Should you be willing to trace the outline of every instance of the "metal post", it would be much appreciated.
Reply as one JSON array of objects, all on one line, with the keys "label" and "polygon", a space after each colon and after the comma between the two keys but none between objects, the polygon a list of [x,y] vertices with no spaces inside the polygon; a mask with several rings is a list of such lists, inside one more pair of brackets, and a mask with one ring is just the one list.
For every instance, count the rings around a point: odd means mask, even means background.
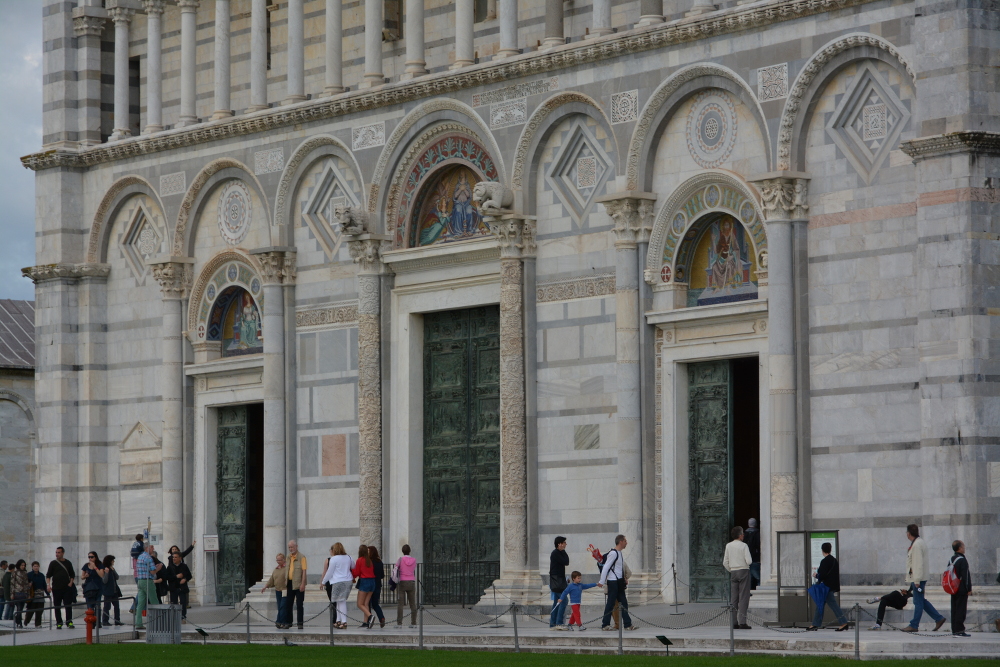
[{"label": "metal post", "polygon": [[[101,618],[99,608],[94,610],[99,613],[96,614],[95,629],[95,633],[96,637],[95,642],[100,645],[100,640]],[[97,603],[100,605],[100,602]]]},{"label": "metal post", "polygon": [[859,636],[860,630],[860,615],[861,609],[860,604],[856,604],[854,608],[855,632],[854,644],[855,652],[855,660],[860,660]]},{"label": "metal post", "polygon": [[13,629],[12,646],[16,646],[17,626],[16,619],[13,625]]},{"label": "metal post", "polygon": [[332,600],[330,603],[330,647],[334,646],[334,627],[336,611],[335,610],[335,604]]},{"label": "metal post", "polygon": [[248,601],[246,604],[246,643],[250,645],[250,604]]},{"label": "metal post", "polygon": [[675,564],[672,562],[673,584],[674,593],[675,603],[674,601],[675,611],[670,615],[682,615],[682,613],[678,611],[677,579],[676,574]]},{"label": "metal post", "polygon": [[730,657],[734,657],[735,653],[734,628],[736,621],[736,606],[730,606],[731,615],[730,632]]},{"label": "metal post", "polygon": [[623,655],[623,639],[624,617],[621,611],[625,611],[625,608],[620,606],[618,629],[618,655]]},{"label": "metal post", "polygon": [[513,621],[514,638],[515,648],[515,652],[520,653],[519,642],[518,630],[517,621],[517,607],[515,603],[512,603],[510,608]]},{"label": "metal post", "polygon": [[419,620],[419,640],[418,647],[421,651],[424,647],[423,634],[423,605],[421,604],[418,608],[419,612],[418,616]]}]

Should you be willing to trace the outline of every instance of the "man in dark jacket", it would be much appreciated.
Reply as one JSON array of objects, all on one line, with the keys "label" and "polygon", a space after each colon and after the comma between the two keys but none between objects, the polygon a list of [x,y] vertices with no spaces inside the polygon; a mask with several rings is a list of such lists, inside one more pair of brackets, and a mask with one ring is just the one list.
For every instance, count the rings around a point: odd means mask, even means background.
[{"label": "man in dark jacket", "polygon": [[67,628],[74,628],[72,620],[72,605],[75,601],[75,590],[73,586],[75,575],[72,563],[64,557],[65,550],[61,546],[56,549],[56,559],[50,562],[45,575],[48,591],[51,595],[56,617],[57,629],[61,629],[63,625],[61,607],[65,608]]},{"label": "man in dark jacket", "polygon": [[829,606],[836,616],[841,625],[836,630],[843,631],[848,629],[848,623],[838,603],[835,594],[840,591],[839,572],[839,564],[836,558],[832,556],[832,543],[822,543],[821,549],[824,556],[814,576],[818,583],[824,584],[830,589],[823,606],[818,605],[813,623],[807,630],[818,630],[822,623],[825,607]]},{"label": "man in dark jacket", "polygon": [[748,528],[745,532],[744,536],[744,540],[750,550],[752,561],[750,569],[751,587],[752,591],[760,584],[761,580],[760,570],[761,564],[761,539],[756,518],[750,518],[748,522]]},{"label": "man in dark jacket", "polygon": [[189,586],[192,576],[188,566],[183,562],[180,552],[174,552],[171,557],[172,563],[166,568],[165,576],[169,589],[170,604],[182,604],[182,623],[186,623],[186,615],[188,604]]},{"label": "man in dark jacket", "polygon": [[968,561],[965,557],[965,544],[960,540],[955,540],[952,544],[954,553],[950,561],[954,566],[954,572],[960,581],[957,592],[951,595],[951,623],[953,636],[964,637],[971,637],[966,631],[964,623],[967,615],[967,609],[968,597],[972,591]]},{"label": "man in dark jacket", "polygon": [[898,610],[904,609],[908,601],[912,596],[912,592],[907,589],[899,589],[882,596],[871,598],[866,601],[870,604],[879,603],[876,623],[869,629],[875,631],[880,630],[884,620],[885,612],[887,607],[891,607]]},{"label": "man in dark jacket", "polygon": [[553,606],[550,616],[550,629],[566,630],[569,628],[563,623],[568,600],[559,602],[561,594],[567,586],[566,577],[566,568],[569,564],[569,557],[566,552],[567,540],[565,536],[557,536],[554,540],[555,549],[550,553],[549,586],[552,593]]}]

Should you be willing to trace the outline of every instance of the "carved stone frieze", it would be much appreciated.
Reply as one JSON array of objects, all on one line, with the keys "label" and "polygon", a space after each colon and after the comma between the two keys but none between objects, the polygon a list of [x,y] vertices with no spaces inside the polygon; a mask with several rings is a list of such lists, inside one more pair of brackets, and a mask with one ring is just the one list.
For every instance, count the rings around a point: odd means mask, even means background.
[{"label": "carved stone frieze", "polygon": [[37,284],[52,280],[61,280],[65,279],[76,280],[83,278],[106,279],[110,272],[110,264],[92,263],[73,264],[69,263],[57,263],[22,268],[22,274]]},{"label": "carved stone frieze", "polygon": [[[159,133],[81,150],[49,150],[22,157],[24,167],[35,170],[64,166],[81,167],[283,128],[443,95],[467,88],[478,88],[551,71],[574,67],[715,36],[744,32],[750,29],[867,3],[874,0],[767,0],[728,8],[684,21],[666,23],[583,41],[514,58],[496,60],[464,68],[382,86],[374,90],[353,91],[244,118],[196,126],[184,132]],[[373,179],[372,195],[376,200],[379,180]],[[383,155],[390,156],[391,136]]]},{"label": "carved stone frieze", "polygon": [[316,326],[336,324],[349,324],[358,322],[358,304],[344,304],[325,308],[308,310],[296,312],[296,327]]},{"label": "carved stone frieze", "polygon": [[359,439],[359,507],[360,535],[362,543],[381,547],[382,527],[382,435],[381,420],[382,408],[381,391],[380,284],[381,278],[377,275],[358,275],[359,296],[358,317],[358,417]]},{"label": "carved stone frieze", "polygon": [[616,278],[614,273],[536,284],[536,301],[540,303],[610,295],[615,293]]},{"label": "carved stone frieze", "polygon": [[912,139],[900,143],[900,149],[915,161],[930,157],[960,153],[1000,155],[1000,133],[992,132],[984,132],[962,131]]}]

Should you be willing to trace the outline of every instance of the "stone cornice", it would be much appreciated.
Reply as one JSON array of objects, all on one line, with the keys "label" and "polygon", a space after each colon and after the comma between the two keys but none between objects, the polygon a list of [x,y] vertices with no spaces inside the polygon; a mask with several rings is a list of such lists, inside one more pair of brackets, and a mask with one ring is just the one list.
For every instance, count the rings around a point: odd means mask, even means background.
[{"label": "stone cornice", "polygon": [[1000,133],[988,132],[963,131],[918,138],[901,142],[900,147],[903,152],[915,161],[925,158],[958,153],[967,153],[1000,155]]},{"label": "stone cornice", "polygon": [[22,164],[33,171],[54,168],[84,168],[111,161],[136,157],[213,141],[269,131],[451,93],[460,90],[503,82],[706,38],[741,32],[763,26],[867,3],[875,0],[767,0],[679,20],[574,43],[540,52],[536,51],[518,56],[378,87],[261,111],[241,117],[127,139],[80,150],[51,149],[21,157]]},{"label": "stone cornice", "polygon": [[110,272],[110,265],[97,263],[65,264],[59,263],[26,267],[22,269],[22,274],[30,279],[36,284],[47,281],[60,279],[77,280],[84,278],[92,278],[103,280],[107,278]]}]

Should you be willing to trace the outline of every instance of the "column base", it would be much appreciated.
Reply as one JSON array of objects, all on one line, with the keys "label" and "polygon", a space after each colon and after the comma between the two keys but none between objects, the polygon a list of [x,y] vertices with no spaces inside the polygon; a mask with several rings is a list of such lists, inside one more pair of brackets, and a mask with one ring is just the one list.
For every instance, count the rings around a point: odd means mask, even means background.
[{"label": "column base", "polygon": [[247,108],[245,113],[251,113],[271,108],[266,104],[262,105],[251,105]]},{"label": "column base", "polygon": [[406,61],[404,65],[404,74],[401,75],[401,80],[411,80],[417,77],[427,75],[429,72],[426,67],[426,62],[422,60],[417,61]]},{"label": "column base", "polygon": [[327,97],[336,95],[341,93],[346,92],[346,88],[342,86],[327,86],[321,94],[322,97]]},{"label": "column base", "polygon": [[[636,25],[636,27],[645,27],[651,25],[655,25],[663,23],[665,20],[663,16],[659,15],[646,15],[640,17],[640,19]],[[757,1],[755,0],[749,0],[752,1]]]},{"label": "column base", "polygon": [[685,17],[690,17],[697,16],[708,13],[713,12],[717,10],[717,5],[700,5],[692,8],[692,9],[685,13]]},{"label": "column base", "polygon": [[524,570],[503,572],[500,578],[494,582],[493,586],[486,590],[480,604],[493,606],[493,588],[496,592],[496,605],[501,606],[506,606],[513,602],[520,605],[531,604],[538,604],[541,597],[547,598],[542,602],[548,602],[547,597],[543,594],[542,587],[548,592],[548,587],[543,584],[542,577],[538,571]]},{"label": "column base", "polygon": [[368,89],[380,86],[385,84],[385,78],[383,73],[375,73],[373,74],[365,74],[363,79],[359,84],[359,89]]},{"label": "column base", "polygon": [[151,134],[159,132],[163,130],[163,125],[156,124],[158,125],[149,124],[143,129],[142,134],[145,135]]},{"label": "column base", "polygon": [[176,127],[186,127],[200,123],[198,117],[194,116],[181,116],[177,122]]},{"label": "column base", "polygon": [[585,39],[594,39],[602,37],[608,35],[613,34],[614,31],[610,28],[602,28],[598,29],[592,29],[585,37]]},{"label": "column base", "polygon": [[210,119],[214,121],[223,119],[233,117],[234,114],[232,110],[215,110]]},{"label": "column base", "polygon": [[292,95],[287,97],[281,101],[281,105],[289,105],[298,103],[306,100],[309,98],[305,95]]},{"label": "column base", "polygon": [[450,67],[449,65],[449,70],[456,70],[465,68],[475,64],[474,60],[456,60]]},{"label": "column base", "polygon": [[520,55],[520,51],[517,49],[503,49],[493,56],[493,60],[508,58],[515,56]]},{"label": "column base", "polygon": [[118,129],[114,129],[112,134],[109,136],[108,141],[116,141],[132,137],[130,130],[126,129]]},{"label": "column base", "polygon": [[566,42],[564,37],[548,37],[543,40],[539,50],[545,50],[561,46],[565,46]]}]

